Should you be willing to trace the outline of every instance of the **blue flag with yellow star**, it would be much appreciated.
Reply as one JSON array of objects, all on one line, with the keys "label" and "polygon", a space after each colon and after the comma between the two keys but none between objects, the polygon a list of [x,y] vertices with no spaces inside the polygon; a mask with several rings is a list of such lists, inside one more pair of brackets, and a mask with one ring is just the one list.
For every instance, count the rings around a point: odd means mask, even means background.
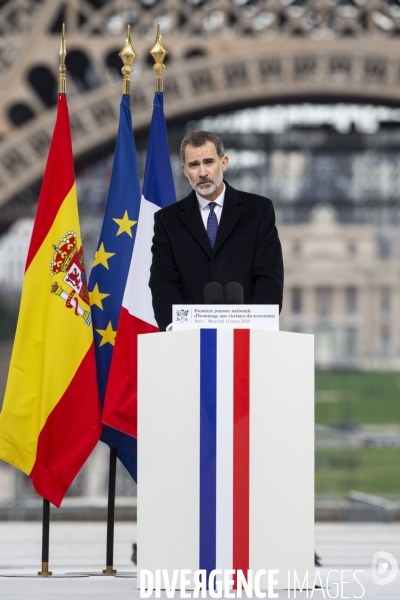
[{"label": "blue flag with yellow star", "polygon": [[[133,134],[129,95],[123,95],[120,107],[120,120],[108,197],[102,229],[89,281],[89,292],[93,322],[98,384],[101,404],[103,406],[108,377],[124,292],[135,240],[141,196],[135,145]],[[136,481],[136,439],[108,426],[103,426],[101,440],[117,450],[117,455],[132,476]]]}]

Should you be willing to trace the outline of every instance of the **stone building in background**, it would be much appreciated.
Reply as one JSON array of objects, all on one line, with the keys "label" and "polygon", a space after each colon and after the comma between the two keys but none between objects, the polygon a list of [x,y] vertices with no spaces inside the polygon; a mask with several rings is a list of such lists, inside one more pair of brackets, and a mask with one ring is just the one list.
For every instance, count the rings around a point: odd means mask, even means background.
[{"label": "stone building in background", "polygon": [[376,226],[369,224],[339,224],[334,208],[330,205],[320,205],[314,209],[309,222],[295,225],[281,225],[279,229],[282,243],[285,266],[285,285],[284,302],[280,324],[281,329],[301,333],[311,333],[315,335],[315,355],[317,368],[371,369],[387,370],[400,368],[400,254],[397,244],[380,240]]}]

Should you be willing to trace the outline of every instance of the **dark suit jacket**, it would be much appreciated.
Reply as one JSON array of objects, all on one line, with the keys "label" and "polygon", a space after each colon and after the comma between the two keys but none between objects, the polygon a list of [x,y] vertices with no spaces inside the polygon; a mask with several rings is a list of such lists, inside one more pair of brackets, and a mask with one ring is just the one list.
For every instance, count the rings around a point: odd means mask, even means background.
[{"label": "dark suit jacket", "polygon": [[283,281],[283,269],[282,252],[275,223],[275,216],[272,202],[268,199],[257,195],[236,190],[225,182],[226,188],[224,203],[214,249],[212,250],[201,216],[196,195],[194,191],[181,201],[156,212],[152,250],[153,257],[149,284],[152,292],[154,313],[160,330],[164,330],[172,321],[172,304],[204,304],[204,286],[210,282],[219,282],[223,285],[231,281],[240,283],[244,289],[244,303],[282,305]]}]

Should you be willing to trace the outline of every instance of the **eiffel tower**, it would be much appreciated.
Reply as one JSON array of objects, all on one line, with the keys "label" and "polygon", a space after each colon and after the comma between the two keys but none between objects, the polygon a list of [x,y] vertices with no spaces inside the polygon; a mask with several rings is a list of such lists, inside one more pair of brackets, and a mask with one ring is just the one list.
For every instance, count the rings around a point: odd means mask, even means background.
[{"label": "eiffel tower", "polygon": [[[131,24],[132,41],[138,56],[132,77],[131,98],[135,131],[147,129],[150,120],[154,82],[151,58],[148,53],[154,40],[156,22],[160,20],[164,41],[169,51],[165,80],[166,116],[168,120],[186,120],[235,108],[296,99],[357,99],[363,101],[399,103],[400,97],[400,1],[391,0],[123,0],[1,0],[0,8],[0,205],[19,198],[23,192],[42,177],[55,116],[57,85],[59,36],[62,22],[66,22],[67,44],[68,93],[75,154],[78,166],[82,160],[90,161],[111,147],[116,134],[119,101],[121,93],[121,62],[117,55],[122,45],[127,23]],[[17,215],[10,209],[9,220]]]}]

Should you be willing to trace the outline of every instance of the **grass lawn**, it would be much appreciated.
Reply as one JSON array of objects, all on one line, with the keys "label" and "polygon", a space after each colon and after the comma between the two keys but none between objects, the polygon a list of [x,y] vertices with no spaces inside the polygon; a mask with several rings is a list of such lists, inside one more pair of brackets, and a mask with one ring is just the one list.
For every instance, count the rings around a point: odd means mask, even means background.
[{"label": "grass lawn", "polygon": [[400,373],[394,372],[375,372],[331,371],[329,372],[316,372],[316,411],[315,420],[316,424],[331,425],[346,421],[352,421],[361,425],[366,424],[400,424]]},{"label": "grass lawn", "polygon": [[345,496],[350,489],[377,495],[395,494],[400,496],[400,448],[360,448],[362,449],[316,450],[315,495],[324,495]]}]

